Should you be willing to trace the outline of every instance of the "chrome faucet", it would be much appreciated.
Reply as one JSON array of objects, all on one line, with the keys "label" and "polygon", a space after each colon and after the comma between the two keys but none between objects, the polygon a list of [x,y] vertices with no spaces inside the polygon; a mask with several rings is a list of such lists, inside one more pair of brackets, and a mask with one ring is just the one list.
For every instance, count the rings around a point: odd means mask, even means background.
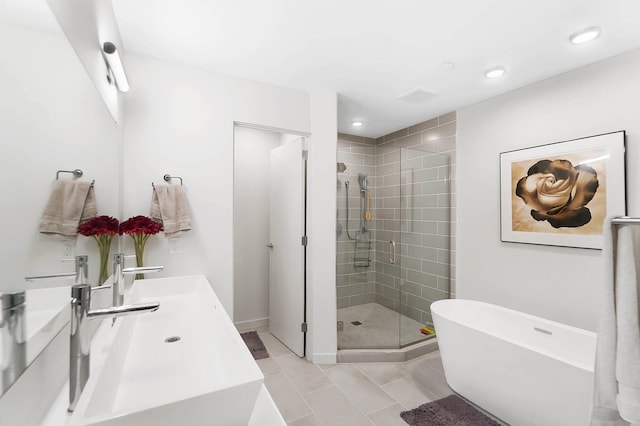
[{"label": "chrome faucet", "polygon": [[125,256],[123,253],[118,253],[114,255],[113,272],[112,282],[113,296],[113,306],[122,306],[124,298],[124,294],[125,286],[123,268],[124,268]]},{"label": "chrome faucet", "polygon": [[69,412],[73,412],[89,377],[90,371],[90,360],[91,332],[88,320],[93,319],[113,318],[123,316],[147,312],[153,312],[159,308],[159,303],[152,303],[118,306],[102,309],[90,309],[92,287],[88,284],[77,284],[71,287],[71,316],[70,355]]},{"label": "chrome faucet", "polygon": [[124,299],[125,275],[149,273],[162,271],[164,267],[162,266],[136,267],[125,268],[124,265],[126,256],[122,253],[114,254],[113,271],[113,306],[122,306]]},{"label": "chrome faucet", "polygon": [[25,291],[19,291],[17,292],[0,294],[0,298],[2,307],[2,315],[0,319],[0,365],[1,367],[0,392],[5,391],[11,386],[26,367],[25,304]]},{"label": "chrome faucet", "polygon": [[61,273],[57,273],[39,276],[29,276],[25,277],[25,281],[35,281],[39,280],[59,278],[74,277],[76,278],[76,284],[83,284],[87,283],[88,279],[88,255],[79,255],[75,257],[75,272]]}]

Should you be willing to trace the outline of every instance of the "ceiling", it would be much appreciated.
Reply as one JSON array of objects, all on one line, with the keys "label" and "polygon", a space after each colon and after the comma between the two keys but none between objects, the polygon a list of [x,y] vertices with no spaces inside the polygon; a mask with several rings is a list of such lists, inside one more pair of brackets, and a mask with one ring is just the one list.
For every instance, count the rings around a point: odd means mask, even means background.
[{"label": "ceiling", "polygon": [[[378,137],[457,109],[597,61],[640,47],[640,2],[636,0],[540,0],[534,1],[492,0],[452,0],[448,1],[416,0],[385,1],[377,0],[112,0],[125,51],[139,53],[196,67],[302,90],[330,90],[338,93],[338,127],[340,132],[373,137]],[[582,45],[572,45],[568,39],[571,34],[590,26],[600,26],[603,34],[595,41]],[[26,5],[43,0],[0,0],[0,11],[12,3],[25,14]],[[484,71],[495,66],[504,66],[507,72],[503,77],[492,80],[484,78]],[[410,99],[401,100],[398,96],[419,88],[424,91]],[[357,119],[365,121],[361,128],[352,127],[351,122]]]}]

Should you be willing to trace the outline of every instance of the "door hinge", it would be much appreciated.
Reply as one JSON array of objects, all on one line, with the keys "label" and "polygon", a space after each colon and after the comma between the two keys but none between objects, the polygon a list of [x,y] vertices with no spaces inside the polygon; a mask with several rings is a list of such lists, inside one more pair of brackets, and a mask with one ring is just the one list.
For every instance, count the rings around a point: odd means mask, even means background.
[{"label": "door hinge", "polygon": [[308,244],[308,238],[305,234],[305,236],[302,236],[301,240],[301,244],[306,247]]},{"label": "door hinge", "polygon": [[301,332],[306,333],[307,331],[307,324],[308,323],[304,322],[302,323],[301,324]]},{"label": "door hinge", "polygon": [[308,158],[308,150],[303,150],[302,153],[302,158],[303,160],[307,160]]}]

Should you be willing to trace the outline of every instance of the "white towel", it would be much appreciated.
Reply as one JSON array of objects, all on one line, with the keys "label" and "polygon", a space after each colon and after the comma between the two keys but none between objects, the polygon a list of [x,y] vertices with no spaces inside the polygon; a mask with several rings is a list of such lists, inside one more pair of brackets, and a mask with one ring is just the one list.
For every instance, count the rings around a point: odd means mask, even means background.
[{"label": "white towel", "polygon": [[638,290],[637,259],[634,241],[635,225],[612,225],[610,218],[605,223],[603,256],[605,264],[605,278],[601,295],[603,307],[599,324],[595,371],[594,406],[591,419],[591,425],[624,425],[640,423],[640,333],[638,305]]},{"label": "white towel", "polygon": [[188,206],[182,185],[173,185],[155,184],[153,190],[150,217],[155,220],[163,224],[165,235],[168,237],[174,237],[183,232],[191,230],[191,218]]},{"label": "white towel", "polygon": [[78,225],[97,215],[94,192],[92,183],[84,181],[57,180],[51,193],[45,208],[39,224],[39,232],[47,234],[51,234],[59,236],[64,239],[76,239]]},{"label": "white towel", "polygon": [[615,296],[617,335],[616,372],[618,387],[617,405],[621,417],[633,424],[640,424],[640,318],[638,308],[638,252],[635,248],[637,239],[637,226],[629,225],[620,227],[618,231],[618,244],[616,270],[616,291]]}]

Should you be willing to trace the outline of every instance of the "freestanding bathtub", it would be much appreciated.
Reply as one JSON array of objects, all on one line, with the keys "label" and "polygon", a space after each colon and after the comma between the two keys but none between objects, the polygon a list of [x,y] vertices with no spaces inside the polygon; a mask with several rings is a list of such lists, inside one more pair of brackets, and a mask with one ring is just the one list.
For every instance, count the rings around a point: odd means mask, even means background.
[{"label": "freestanding bathtub", "polygon": [[511,425],[552,426],[585,426],[589,424],[593,392],[593,377],[596,342],[596,334],[591,332],[483,302],[457,299],[448,299],[432,303],[431,310],[447,382],[453,390],[480,407]]}]

